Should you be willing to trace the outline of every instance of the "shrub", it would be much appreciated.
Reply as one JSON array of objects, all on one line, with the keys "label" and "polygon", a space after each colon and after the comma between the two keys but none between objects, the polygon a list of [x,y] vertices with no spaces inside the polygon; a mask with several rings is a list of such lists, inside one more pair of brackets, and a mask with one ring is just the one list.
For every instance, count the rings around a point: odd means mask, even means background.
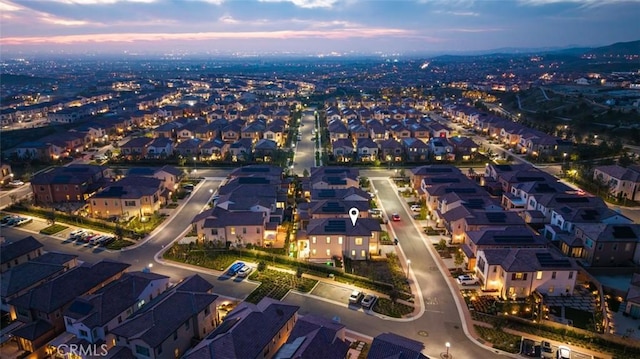
[{"label": "shrub", "polygon": [[266,268],[267,267],[265,261],[261,261],[258,263],[257,270],[260,272],[264,271]]}]

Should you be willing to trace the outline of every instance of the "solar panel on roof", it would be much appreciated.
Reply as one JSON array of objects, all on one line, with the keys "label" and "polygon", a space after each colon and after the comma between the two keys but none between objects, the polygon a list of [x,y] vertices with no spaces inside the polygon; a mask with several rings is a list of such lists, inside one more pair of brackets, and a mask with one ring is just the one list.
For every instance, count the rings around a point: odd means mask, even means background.
[{"label": "solar panel on roof", "polygon": [[239,184],[268,184],[269,182],[266,178],[262,177],[241,177],[237,180]]},{"label": "solar panel on roof", "polygon": [[347,172],[349,171],[347,169],[333,168],[325,168],[324,172],[328,174],[335,174]]},{"label": "solar panel on roof", "polygon": [[614,238],[619,239],[633,239],[638,237],[631,227],[627,226],[613,226],[613,232],[612,234]]},{"label": "solar panel on roof", "polygon": [[506,221],[506,214],[502,212],[487,212],[486,215],[487,219],[492,223],[505,223]]},{"label": "solar panel on roof", "polygon": [[495,165],[494,167],[499,170],[502,171],[512,171],[512,167],[509,165]]},{"label": "solar panel on roof", "polygon": [[556,192],[556,189],[550,186],[546,183],[540,183],[535,186],[534,190],[539,193],[551,193]]},{"label": "solar panel on roof", "polygon": [[473,188],[448,188],[444,190],[447,193],[475,193],[477,189]]},{"label": "solar panel on roof", "polygon": [[438,167],[434,168],[428,167],[429,168],[424,168],[423,171],[427,173],[448,173],[452,172],[452,168],[446,167]]},{"label": "solar panel on roof", "polygon": [[346,213],[346,208],[339,203],[337,202],[328,202],[322,207],[322,211],[324,212],[339,213]]},{"label": "solar panel on roof", "polygon": [[530,243],[535,241],[533,236],[531,235],[497,235],[493,237],[493,238],[496,243]]},{"label": "solar panel on roof", "polygon": [[346,222],[343,220],[329,220],[325,226],[325,228],[324,226],[325,232],[344,233],[346,230]]},{"label": "solar panel on roof", "polygon": [[559,203],[588,203],[589,201],[590,200],[586,197],[581,197],[575,196],[577,197],[559,197],[554,200]]},{"label": "solar panel on roof", "polygon": [[242,173],[243,172],[250,172],[254,173],[259,172],[269,172],[269,168],[263,167],[245,167],[241,168]]},{"label": "solar panel on roof", "polygon": [[330,198],[335,197],[336,193],[335,194],[335,190],[331,189],[323,189],[319,191],[318,196],[318,197],[323,198]]},{"label": "solar panel on roof", "polygon": [[519,182],[533,182],[544,181],[545,179],[545,177],[537,176],[523,176],[521,177],[516,177],[516,180]]},{"label": "solar panel on roof", "polygon": [[433,183],[458,183],[460,182],[460,178],[442,177],[437,177],[433,178],[428,179]]},{"label": "solar panel on roof", "polygon": [[550,253],[536,253],[536,256],[540,265],[543,267],[555,267],[568,268],[572,266],[571,262],[567,259],[561,258],[560,259],[552,257]]}]

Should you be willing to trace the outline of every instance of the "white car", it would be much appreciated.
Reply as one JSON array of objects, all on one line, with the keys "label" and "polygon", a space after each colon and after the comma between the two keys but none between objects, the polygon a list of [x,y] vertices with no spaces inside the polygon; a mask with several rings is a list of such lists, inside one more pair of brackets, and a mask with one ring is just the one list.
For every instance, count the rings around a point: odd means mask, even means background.
[{"label": "white car", "polygon": [[25,184],[23,183],[25,182],[18,180],[14,180],[10,182],[9,181],[9,185],[15,187],[19,187]]},{"label": "white car", "polygon": [[371,309],[374,305],[378,298],[377,296],[370,294],[368,294],[362,299],[361,304],[363,308]]},{"label": "white car", "polygon": [[363,297],[363,293],[361,291],[357,290],[353,290],[349,297],[349,303],[356,304],[358,304]]},{"label": "white car", "polygon": [[237,276],[240,277],[246,277],[251,273],[252,269],[252,267],[245,265],[238,271]]},{"label": "white car", "polygon": [[460,284],[464,286],[467,285],[474,285],[478,283],[477,279],[475,278],[471,275],[461,275],[459,276],[458,276],[457,280]]},{"label": "white car", "polygon": [[559,346],[557,351],[556,352],[556,358],[559,359],[570,359],[571,357],[571,350],[569,347],[563,346]]},{"label": "white car", "polygon": [[421,206],[417,204],[413,204],[415,205],[411,205],[411,207],[410,207],[413,212],[419,212],[421,210]]}]

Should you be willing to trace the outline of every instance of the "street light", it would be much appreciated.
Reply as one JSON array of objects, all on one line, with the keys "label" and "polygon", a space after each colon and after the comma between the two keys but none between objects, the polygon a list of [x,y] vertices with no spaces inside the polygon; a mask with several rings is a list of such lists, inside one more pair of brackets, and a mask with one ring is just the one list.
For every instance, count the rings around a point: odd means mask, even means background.
[{"label": "street light", "polygon": [[451,344],[448,342],[445,343],[446,351],[445,358],[449,358],[449,351]]},{"label": "street light", "polygon": [[194,155],[193,159],[194,163],[194,179],[196,176],[197,170],[196,163],[196,159],[197,159]]},{"label": "street light", "polygon": [[411,261],[410,259],[407,259],[407,275],[406,273],[407,278],[409,277],[409,273]]}]

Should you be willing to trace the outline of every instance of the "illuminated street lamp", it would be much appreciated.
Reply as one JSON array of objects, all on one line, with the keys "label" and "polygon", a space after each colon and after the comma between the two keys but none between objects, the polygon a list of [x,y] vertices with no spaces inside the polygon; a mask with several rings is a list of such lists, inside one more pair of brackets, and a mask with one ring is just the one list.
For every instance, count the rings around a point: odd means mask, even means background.
[{"label": "illuminated street lamp", "polygon": [[409,277],[409,273],[411,261],[410,259],[407,259],[407,275],[406,273],[407,278]]},{"label": "illuminated street lamp", "polygon": [[446,349],[445,358],[449,358],[449,352],[451,344],[448,342],[446,342],[445,345]]},{"label": "illuminated street lamp", "polygon": [[193,159],[194,165],[194,179],[196,176],[197,170],[196,161],[197,159],[194,155]]}]

